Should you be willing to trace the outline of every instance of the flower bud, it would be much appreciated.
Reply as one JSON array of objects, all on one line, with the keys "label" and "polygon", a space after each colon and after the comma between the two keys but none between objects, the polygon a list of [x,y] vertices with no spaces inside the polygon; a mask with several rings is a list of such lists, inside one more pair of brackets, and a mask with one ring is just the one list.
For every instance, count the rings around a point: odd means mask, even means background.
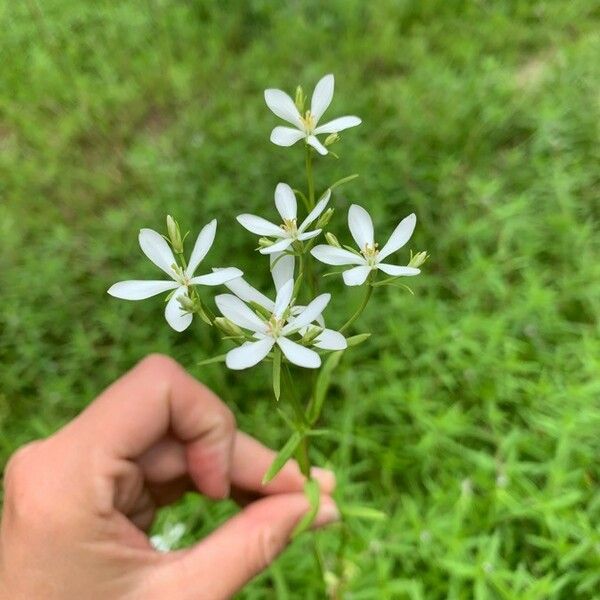
[{"label": "flower bud", "polygon": [[322,328],[314,325],[310,325],[304,335],[301,342],[308,345],[312,343],[318,335],[322,332]]},{"label": "flower bud", "polygon": [[325,232],[325,237],[328,244],[335,247],[340,248],[342,247],[335,235],[329,232],[327,232],[326,234]]},{"label": "flower bud", "polygon": [[306,100],[306,97],[301,86],[297,86],[295,96],[295,105],[299,112],[303,113]]},{"label": "flower bud", "polygon": [[242,330],[236,325],[228,319],[224,317],[218,317],[214,319],[214,323],[225,335],[230,336],[238,337],[244,335]]},{"label": "flower bud", "polygon": [[424,264],[429,257],[427,251],[417,252],[419,253],[413,254],[411,250],[411,258],[408,266],[412,267],[417,268]]},{"label": "flower bud", "polygon": [[182,310],[188,313],[195,313],[197,310],[197,306],[195,301],[185,294],[178,297],[177,299],[180,305]]},{"label": "flower bud", "polygon": [[273,243],[273,241],[268,238],[264,237],[262,237],[258,239],[259,247],[263,248],[264,247],[268,247],[272,245]]},{"label": "flower bud", "polygon": [[334,208],[329,208],[321,215],[316,224],[316,229],[320,229],[324,227],[328,224],[332,217],[334,212]]},{"label": "flower bud", "polygon": [[171,215],[167,215],[166,219],[167,227],[168,238],[175,253],[179,254],[183,253],[183,241],[181,235],[179,226],[177,222],[173,219]]},{"label": "flower bud", "polygon": [[326,146],[330,146],[340,140],[340,135],[336,132],[334,132],[327,136],[327,137],[324,142],[325,147]]}]

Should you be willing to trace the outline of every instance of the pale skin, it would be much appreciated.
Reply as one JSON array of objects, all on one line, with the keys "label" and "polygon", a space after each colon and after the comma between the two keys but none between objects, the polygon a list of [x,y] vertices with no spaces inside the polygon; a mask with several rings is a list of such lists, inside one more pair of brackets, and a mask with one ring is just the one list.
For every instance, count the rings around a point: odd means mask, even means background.
[{"label": "pale skin", "polygon": [[[273,561],[289,542],[292,530],[310,507],[302,491],[304,480],[295,463],[289,463],[267,487],[260,483],[275,454],[253,438],[237,430],[232,413],[218,397],[183,370],[177,363],[163,356],[150,356],[103,392],[88,408],[54,435],[21,448],[9,461],[4,476],[4,503],[0,533],[0,600],[149,600],[171,598],[182,600],[218,600],[230,597]],[[218,529],[189,549],[162,554],[152,549],[147,534],[157,508],[173,502],[191,488],[212,499],[233,498],[253,501]],[[320,509],[313,526],[321,527],[338,519],[338,511],[331,496],[336,480],[330,471],[314,470],[322,492]]]}]

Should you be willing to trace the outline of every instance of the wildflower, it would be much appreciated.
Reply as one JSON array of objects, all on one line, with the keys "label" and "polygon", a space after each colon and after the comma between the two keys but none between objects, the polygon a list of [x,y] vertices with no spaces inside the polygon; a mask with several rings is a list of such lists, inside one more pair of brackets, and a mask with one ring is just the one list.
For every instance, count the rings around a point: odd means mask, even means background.
[{"label": "wildflower", "polygon": [[[299,334],[321,315],[331,298],[330,294],[322,294],[300,310],[296,315],[292,315],[292,298],[295,281],[290,277],[278,290],[274,303],[245,283],[242,294],[251,302],[255,302],[271,314],[267,318],[260,312],[255,312],[240,298],[231,294],[223,294],[216,297],[215,301],[219,310],[225,317],[238,326],[251,332],[256,341],[250,341],[227,352],[226,365],[232,369],[239,370],[252,367],[265,358],[276,344],[291,363],[307,368],[318,368],[321,363],[320,356],[313,350],[290,339],[292,335]],[[339,332],[324,330],[329,332],[323,339],[315,338],[310,344],[323,349],[339,349],[346,347],[346,340]]]},{"label": "wildflower", "polygon": [[348,225],[360,252],[351,251],[331,245],[319,245],[311,250],[311,254],[320,261],[330,265],[358,265],[343,272],[343,278],[346,285],[351,286],[362,285],[373,270],[380,270],[391,276],[413,276],[420,274],[420,269],[409,266],[398,266],[381,262],[406,244],[413,232],[416,224],[416,217],[414,213],[402,220],[396,228],[385,245],[380,250],[374,239],[374,230],[372,220],[368,212],[358,205],[352,205],[349,210],[348,217]]},{"label": "wildflower", "polygon": [[320,134],[332,134],[360,124],[362,120],[355,116],[342,116],[318,127],[319,120],[332,101],[334,89],[334,78],[333,74],[328,74],[317,83],[312,96],[310,109],[301,114],[296,103],[288,94],[278,89],[267,89],[264,93],[265,100],[267,105],[275,115],[292,124],[294,128],[278,126],[273,129],[270,139],[276,145],[287,147],[304,138],[307,144],[313,147],[322,155],[328,154],[327,148],[315,137]]},{"label": "wildflower", "polygon": [[142,229],[139,234],[139,244],[145,255],[158,267],[169,276],[172,280],[132,280],[115,283],[107,292],[114,297],[127,300],[142,300],[170,290],[174,290],[168,299],[165,309],[165,319],[174,330],[181,332],[192,323],[193,314],[182,309],[182,303],[187,306],[191,287],[197,285],[216,286],[243,275],[238,268],[226,268],[204,275],[194,276],[195,271],[212,246],[216,233],[217,221],[213,220],[200,231],[188,264],[185,268],[179,266],[167,241],[157,232],[151,229]]},{"label": "wildflower", "polygon": [[283,221],[279,226],[261,217],[249,214],[242,214],[237,217],[238,222],[249,231],[258,235],[276,239],[274,241],[261,239],[259,253],[266,254],[281,252],[285,250],[296,241],[305,241],[318,236],[322,229],[306,231],[309,226],[323,213],[330,199],[331,191],[327,191],[298,227],[297,222],[297,204],[295,195],[290,186],[284,183],[278,183],[274,195],[276,207]]},{"label": "wildflower", "polygon": [[175,523],[164,530],[161,534],[157,534],[151,537],[150,541],[152,545],[158,552],[165,553],[170,551],[181,539],[184,535],[186,531],[185,525],[182,523]]}]

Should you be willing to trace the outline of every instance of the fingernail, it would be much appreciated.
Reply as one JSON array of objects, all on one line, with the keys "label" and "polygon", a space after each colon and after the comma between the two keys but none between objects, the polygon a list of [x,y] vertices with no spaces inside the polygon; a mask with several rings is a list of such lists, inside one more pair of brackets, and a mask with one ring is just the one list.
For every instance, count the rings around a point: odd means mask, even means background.
[{"label": "fingernail", "polygon": [[313,523],[313,528],[317,528],[322,527],[340,520],[340,513],[337,507],[334,502],[330,499],[322,504]]},{"label": "fingernail", "polygon": [[312,477],[317,480],[322,491],[327,493],[331,493],[335,489],[336,485],[336,477],[332,470],[325,469],[318,467],[311,467],[311,473]]}]

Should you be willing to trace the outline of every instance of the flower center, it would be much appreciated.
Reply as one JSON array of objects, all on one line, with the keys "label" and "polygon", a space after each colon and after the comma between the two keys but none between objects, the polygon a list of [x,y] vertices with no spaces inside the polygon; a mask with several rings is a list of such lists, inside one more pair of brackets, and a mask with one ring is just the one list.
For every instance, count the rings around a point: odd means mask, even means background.
[{"label": "flower center", "polygon": [[310,110],[307,110],[303,117],[301,115],[301,120],[303,124],[306,134],[312,134],[316,125],[316,120],[315,116],[311,114]]},{"label": "flower center", "polygon": [[379,252],[377,243],[371,244],[365,244],[365,247],[361,251],[361,252],[367,261],[369,266],[375,266],[377,259],[378,252]]},{"label": "flower center", "polygon": [[284,219],[284,222],[280,226],[289,236],[295,238],[298,232],[297,227],[297,223],[296,219]]},{"label": "flower center", "polygon": [[284,319],[279,319],[274,315],[272,315],[267,323],[267,332],[271,337],[276,338],[278,337],[284,325],[285,321]]},{"label": "flower center", "polygon": [[174,263],[171,267],[173,271],[173,277],[175,281],[184,286],[189,287],[190,283],[190,280],[186,274],[184,269],[180,266]]}]

